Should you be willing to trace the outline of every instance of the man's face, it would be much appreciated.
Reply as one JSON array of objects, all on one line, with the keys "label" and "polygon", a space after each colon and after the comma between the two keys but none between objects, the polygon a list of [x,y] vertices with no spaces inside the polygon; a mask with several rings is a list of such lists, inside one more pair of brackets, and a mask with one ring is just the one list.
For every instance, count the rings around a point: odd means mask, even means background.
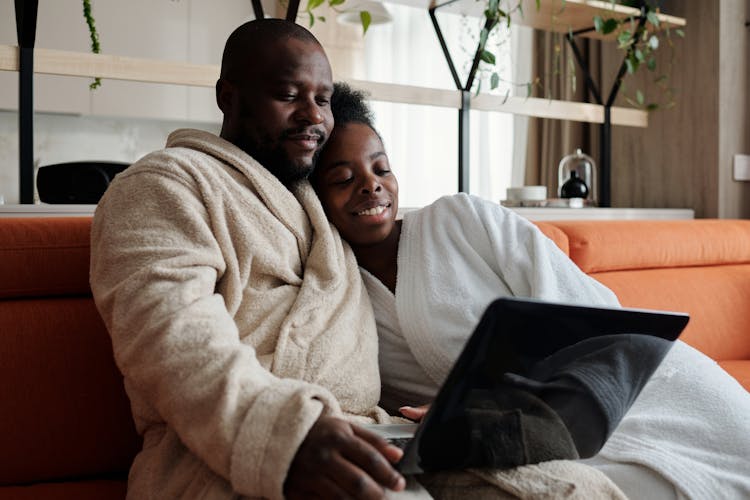
[{"label": "man's face", "polygon": [[258,74],[245,75],[244,80],[237,85],[237,97],[233,107],[235,112],[236,143],[276,176],[285,186],[306,178],[312,171],[319,152],[332,130],[333,122],[330,106],[330,99],[333,89],[331,69],[327,58],[319,45],[291,38],[278,42],[267,51],[256,66]]}]

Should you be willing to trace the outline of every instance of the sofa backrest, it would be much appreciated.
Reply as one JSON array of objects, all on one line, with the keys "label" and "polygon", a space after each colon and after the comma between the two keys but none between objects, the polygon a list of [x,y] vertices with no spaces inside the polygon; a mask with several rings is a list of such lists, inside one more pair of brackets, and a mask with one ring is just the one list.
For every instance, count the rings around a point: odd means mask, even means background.
[{"label": "sofa backrest", "polygon": [[566,235],[570,258],[583,270],[613,290],[624,306],[686,311],[692,317],[681,339],[718,361],[750,359],[750,221],[712,220],[686,221],[563,221],[550,223]]},{"label": "sofa backrest", "polygon": [[121,477],[126,474],[135,454],[140,448],[140,439],[135,432],[121,376],[114,363],[110,339],[94,305],[88,282],[90,218],[48,219],[0,218],[0,364],[0,485],[91,477]]}]

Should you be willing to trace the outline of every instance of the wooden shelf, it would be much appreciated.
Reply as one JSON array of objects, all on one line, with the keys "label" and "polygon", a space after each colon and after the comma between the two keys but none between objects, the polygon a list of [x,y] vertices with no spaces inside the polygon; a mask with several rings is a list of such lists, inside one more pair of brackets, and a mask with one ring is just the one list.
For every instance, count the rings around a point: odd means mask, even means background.
[{"label": "wooden shelf", "polygon": [[[219,67],[215,65],[204,65],[99,54],[84,53],[37,48],[34,52],[34,72],[42,74],[88,77],[156,83],[161,83],[213,88],[219,75]],[[472,98],[472,109],[487,111],[493,111],[537,117],[596,123],[602,123],[604,114],[603,107],[598,105],[548,99],[511,97],[507,99],[503,97],[489,94],[481,94]],[[349,79],[343,79],[353,86],[369,92],[372,99],[380,101],[454,108],[459,109],[461,105],[461,95],[459,91]],[[612,123],[616,125],[646,127],[648,123],[648,112],[627,108],[612,108]],[[0,70],[18,71],[18,50],[16,46],[0,45]]]},{"label": "wooden shelf", "polygon": [[[486,94],[481,94],[471,98],[471,109],[476,110],[501,112],[543,118],[562,119],[579,122],[604,123],[604,107],[600,105],[585,103],[546,99],[540,98],[505,97]],[[640,110],[628,108],[611,107],[612,124],[624,126],[643,127],[648,127],[648,113]]]},{"label": "wooden shelf", "polygon": [[[540,7],[537,11],[534,2],[525,2],[523,15],[518,11],[511,16],[511,24],[527,26],[539,30],[563,33],[574,32],[594,27],[593,18],[597,16],[608,18],[624,19],[641,15],[639,9],[616,4],[606,0],[549,0],[540,3]],[[485,2],[474,0],[459,0],[449,4],[444,0],[432,0],[427,7],[438,6],[442,12],[478,17],[482,15],[485,6]],[[685,26],[687,20],[680,18],[659,13],[660,27],[673,29]],[[604,35],[593,30],[579,36],[605,40],[615,40],[617,32]],[[404,0],[397,2],[416,6],[424,3],[419,0]]]}]

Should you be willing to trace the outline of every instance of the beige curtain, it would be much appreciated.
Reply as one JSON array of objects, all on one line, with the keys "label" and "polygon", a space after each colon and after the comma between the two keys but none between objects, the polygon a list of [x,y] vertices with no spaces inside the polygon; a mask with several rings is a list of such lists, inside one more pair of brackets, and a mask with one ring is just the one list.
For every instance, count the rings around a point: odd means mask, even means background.
[{"label": "beige curtain", "polygon": [[[552,119],[530,118],[529,122],[526,150],[526,165],[524,179],[525,185],[547,185],[549,197],[556,197],[558,192],[558,165],[562,158],[580,148],[598,164],[598,143],[599,125]],[[532,79],[539,77],[539,85],[535,86],[532,96],[544,98],[583,102],[595,102],[594,97],[589,98],[583,74],[574,57],[572,50],[562,34],[535,30],[533,36],[533,46]],[[601,88],[600,42],[580,38],[575,41],[589,65],[595,84]],[[603,99],[605,99],[609,89],[605,89]]]}]

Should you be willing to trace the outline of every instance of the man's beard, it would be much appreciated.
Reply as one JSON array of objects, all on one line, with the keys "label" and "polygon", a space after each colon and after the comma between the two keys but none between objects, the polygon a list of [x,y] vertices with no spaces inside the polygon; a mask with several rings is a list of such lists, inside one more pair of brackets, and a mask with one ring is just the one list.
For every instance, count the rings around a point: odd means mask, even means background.
[{"label": "man's beard", "polygon": [[320,145],[314,152],[309,165],[304,164],[302,159],[295,161],[290,158],[284,148],[283,143],[287,136],[294,134],[297,131],[285,131],[277,141],[272,140],[269,136],[265,136],[257,143],[249,139],[239,146],[276,177],[282,184],[288,187],[301,181],[309,178],[316,164],[326,137],[322,130],[316,128],[315,132],[321,137],[319,141]]}]

